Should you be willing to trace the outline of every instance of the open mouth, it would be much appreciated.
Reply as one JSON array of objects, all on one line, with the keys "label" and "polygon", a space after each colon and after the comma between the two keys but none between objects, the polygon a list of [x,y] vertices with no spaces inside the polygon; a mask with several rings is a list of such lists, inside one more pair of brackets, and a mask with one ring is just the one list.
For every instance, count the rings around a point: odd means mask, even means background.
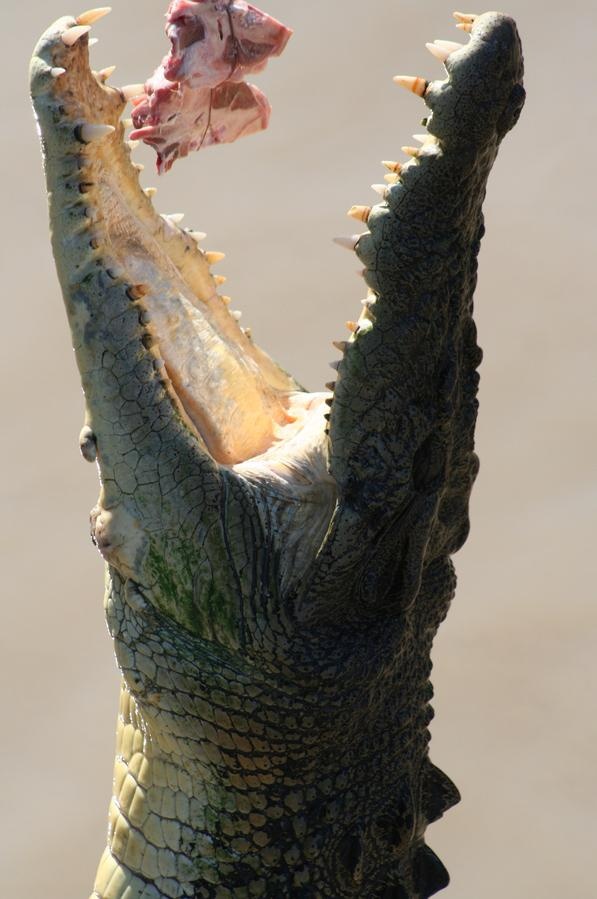
[{"label": "open mouth", "polygon": [[[89,29],[109,9],[105,8],[58,20],[40,39],[32,65],[32,93],[42,133],[48,170],[61,172],[50,193],[65,193],[52,214],[55,256],[65,295],[75,296],[97,271],[126,287],[121,309],[124,322],[133,305],[142,334],[142,353],[162,375],[164,387],[183,422],[216,463],[243,472],[276,471],[296,485],[323,480],[342,493],[352,490],[364,467],[368,441],[376,441],[377,467],[372,475],[383,490],[397,478],[393,453],[401,434],[402,394],[414,368],[403,364],[414,334],[408,320],[420,299],[438,296],[437,310],[450,294],[455,258],[477,252],[480,209],[485,180],[502,135],[514,124],[524,99],[520,46],[512,20],[494,13],[481,16],[455,13],[459,29],[472,37],[466,45],[440,40],[427,46],[448,70],[443,82],[396,75],[395,81],[424,100],[432,111],[417,147],[404,147],[406,162],[386,161],[385,183],[373,185],[380,197],[377,206],[352,206],[348,215],[367,226],[366,232],[339,240],[361,258],[367,291],[358,320],[348,323],[348,339],[337,344],[343,358],[336,364],[337,380],[320,393],[307,393],[254,343],[221,291],[225,279],[213,271],[224,255],[200,248],[203,235],[183,228],[178,218],[157,214],[149,191],[142,190],[122,117],[129,99],[133,102],[134,135],[157,148],[159,167],[168,169],[175,157],[219,138],[211,126],[224,112],[236,125],[229,135],[247,133],[256,110],[265,109],[257,94],[245,95],[244,75],[263,66],[268,56],[281,52],[290,32],[278,23],[262,18],[253,23],[258,39],[241,41],[229,16],[230,2],[175,0],[168,27],[173,51],[146,85],[112,88],[107,83],[111,71],[93,72],[88,64]],[[213,67],[196,65],[213,36],[195,12],[210,4],[226,12],[227,34],[216,15],[222,49]],[[83,335],[79,311],[69,312],[85,389],[99,357],[84,361],[95,316],[89,307]],[[199,96],[200,119],[194,132],[184,111],[191,96]],[[415,445],[428,446],[430,428],[423,423]],[[437,347],[434,378],[441,371],[442,337]],[[103,365],[115,353],[107,346],[99,358]],[[215,119],[205,123],[205,96]],[[457,315],[471,317],[468,299]]]}]

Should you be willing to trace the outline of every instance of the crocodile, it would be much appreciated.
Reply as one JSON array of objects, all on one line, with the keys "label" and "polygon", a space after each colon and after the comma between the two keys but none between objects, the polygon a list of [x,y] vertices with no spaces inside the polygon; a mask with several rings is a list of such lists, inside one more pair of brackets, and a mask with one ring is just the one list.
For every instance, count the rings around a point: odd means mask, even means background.
[{"label": "crocodile", "polygon": [[158,215],[131,159],[123,118],[128,91],[108,86],[109,71],[91,72],[88,55],[89,31],[102,10],[60,18],[40,38],[31,63],[31,89],[45,163],[53,248],[85,396],[86,415],[80,441],[83,458],[98,464],[101,490],[91,517],[91,536],[106,563],[105,611],[122,680],[108,840],[94,883],[92,899],[176,899],[180,897],[375,897],[379,899],[427,899],[449,884],[446,868],[425,841],[426,828],[459,800],[458,789],[429,758],[431,643],[456,591],[452,557],[469,532],[468,501],[478,468],[474,445],[480,351],[472,315],[486,182],[501,140],[516,122],[524,102],[522,51],[515,23],[503,13],[455,14],[467,43],[435,42],[429,48],[445,65],[445,78],[395,77],[427,106],[421,147],[405,147],[408,163],[390,162],[375,206],[352,206],[349,215],[366,225],[363,232],[342,240],[360,261],[367,295],[334,364],[335,381],[310,394],[257,346],[230,311],[213,268],[222,255],[200,249],[201,234],[183,229],[176,219]]}]

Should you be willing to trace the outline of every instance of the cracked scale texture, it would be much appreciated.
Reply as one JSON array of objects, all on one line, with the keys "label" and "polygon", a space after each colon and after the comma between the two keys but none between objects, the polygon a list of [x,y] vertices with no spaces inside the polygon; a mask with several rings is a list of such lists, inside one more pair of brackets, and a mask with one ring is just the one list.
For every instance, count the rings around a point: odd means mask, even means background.
[{"label": "cracked scale texture", "polygon": [[[493,12],[475,19],[469,44],[446,59],[447,79],[424,86],[430,137],[367,215],[367,230],[355,244],[371,295],[342,352],[332,398],[306,394],[241,332],[217,293],[210,262],[185,232],[155,215],[122,142],[122,95],[98,82],[88,68],[86,33],[71,41],[76,19],[61,18],[41,38],[32,61],[32,93],[44,151],[54,250],[87,405],[80,445],[85,458],[98,461],[102,492],[91,517],[92,537],[107,563],[106,615],[123,679],[108,839],[94,885],[93,899],[155,899],[289,896],[298,899],[427,899],[449,883],[446,869],[425,842],[425,829],[460,799],[454,785],[429,759],[431,645],[456,590],[452,556],[468,534],[468,499],[477,470],[474,442],[479,352],[472,313],[485,184],[500,141],[516,121],[524,100],[520,43],[511,18]],[[201,361],[198,381],[189,376],[189,346]]]}]

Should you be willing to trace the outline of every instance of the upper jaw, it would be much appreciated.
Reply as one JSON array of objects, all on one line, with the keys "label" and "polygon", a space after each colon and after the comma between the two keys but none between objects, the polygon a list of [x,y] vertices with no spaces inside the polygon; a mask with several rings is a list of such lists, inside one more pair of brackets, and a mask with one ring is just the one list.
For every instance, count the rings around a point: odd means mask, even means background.
[{"label": "upper jaw", "polygon": [[[74,18],[66,17],[53,24],[39,42],[32,65],[32,92],[44,139],[47,175],[64,170],[65,161],[72,163],[70,214],[64,216],[65,201],[57,196],[54,251],[66,293],[78,288],[77,274],[98,266],[130,285],[129,294],[138,309],[143,324],[145,353],[164,367],[177,410],[216,462],[231,466],[272,452],[281,442],[296,435],[306,421],[314,415],[320,423],[320,448],[324,445],[323,423],[324,395],[308,395],[258,347],[242,329],[221,294],[211,268],[221,256],[200,250],[193,233],[182,230],[174,220],[158,215],[139,183],[139,173],[131,160],[131,151],[125,140],[121,117],[126,104],[121,91],[105,85],[103,76],[89,70],[88,36]],[[90,379],[95,360],[84,358],[86,341],[76,316],[70,318],[81,369]],[[49,189],[56,195],[64,188],[64,179]],[[43,124],[48,116],[52,121],[52,129]]]}]

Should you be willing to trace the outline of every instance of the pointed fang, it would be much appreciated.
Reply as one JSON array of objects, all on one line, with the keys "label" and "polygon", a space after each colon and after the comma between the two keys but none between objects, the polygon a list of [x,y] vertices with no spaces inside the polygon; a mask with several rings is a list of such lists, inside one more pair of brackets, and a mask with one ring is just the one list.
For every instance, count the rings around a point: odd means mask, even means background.
[{"label": "pointed fang", "polygon": [[146,196],[150,199],[154,197],[157,193],[157,188],[153,187],[149,187],[144,189],[144,192]]},{"label": "pointed fang", "polygon": [[326,389],[332,392],[335,390],[336,383],[333,381],[329,382],[328,381],[325,385]]},{"label": "pointed fang", "polygon": [[336,371],[338,371],[338,370],[340,366],[340,361],[335,360],[329,363],[329,364],[332,369]]},{"label": "pointed fang", "polygon": [[463,48],[465,45],[459,42],[436,39],[433,43],[442,49],[447,50],[451,53],[459,50]]},{"label": "pointed fang", "polygon": [[393,81],[407,90],[421,97],[425,94],[428,86],[428,81],[422,77],[398,75],[393,77]]},{"label": "pointed fang", "polygon": [[144,88],[144,84],[140,83],[136,84],[132,84],[126,85],[119,90],[123,96],[125,100],[129,101],[144,94],[145,92]]},{"label": "pointed fang", "polygon": [[435,44],[436,43],[428,42],[425,45],[426,49],[437,59],[442,63],[444,63],[450,54],[450,51],[445,50]]},{"label": "pointed fang", "polygon": [[98,72],[98,77],[101,82],[104,83],[111,77],[116,69],[115,65],[104,68]]},{"label": "pointed fang", "polygon": [[358,234],[359,235],[353,235],[349,237],[337,237],[333,238],[334,243],[340,246],[348,249],[354,251],[359,240],[362,235]]},{"label": "pointed fang", "polygon": [[357,323],[353,321],[348,321],[345,323],[347,328],[351,333],[355,333],[358,329],[358,327],[359,327]]},{"label": "pointed fang", "polygon": [[347,347],[348,347],[348,342],[346,341],[332,341],[332,345],[341,352],[343,353],[345,352]]},{"label": "pointed fang", "polygon": [[77,25],[62,33],[61,38],[65,46],[71,48],[76,44],[79,39],[85,35],[91,30],[91,26],[87,25]]},{"label": "pointed fang", "polygon": [[90,26],[94,24],[112,11],[112,7],[101,7],[99,8],[91,9],[79,15],[76,20],[79,26]]},{"label": "pointed fang", "polygon": [[399,175],[396,173],[388,173],[383,177],[387,184],[392,185],[398,183],[400,179]]},{"label": "pointed fang", "polygon": [[462,23],[466,23],[471,24],[475,21],[479,14],[473,13],[463,13],[458,11],[454,11],[453,16],[456,20]]},{"label": "pointed fang", "polygon": [[371,211],[371,207],[367,206],[363,206],[355,205],[350,208],[347,214],[348,216],[365,223],[368,221]]},{"label": "pointed fang", "polygon": [[417,158],[420,154],[420,149],[415,147],[409,146],[404,146],[400,148],[405,154],[414,158]]},{"label": "pointed fang", "polygon": [[395,173],[400,173],[402,168],[402,164],[398,162],[394,161],[389,161],[385,160],[381,162],[390,172]]},{"label": "pointed fang", "polygon": [[127,144],[130,150],[133,151],[139,147],[141,142],[136,140],[128,140]]},{"label": "pointed fang", "polygon": [[102,138],[112,133],[116,130],[114,126],[105,124],[86,123],[79,127],[80,138],[85,144]]},{"label": "pointed fang", "polygon": [[52,67],[50,70],[50,74],[53,79],[57,78],[65,74],[66,73],[66,69],[62,67]]},{"label": "pointed fang", "polygon": [[225,259],[225,254],[221,252],[211,251],[205,252],[205,259],[209,266],[212,266]]},{"label": "pointed fang", "polygon": [[473,27],[472,23],[459,23],[455,26],[464,32],[471,34],[470,33],[472,32],[473,28]]},{"label": "pointed fang", "polygon": [[387,185],[383,184],[372,184],[371,186],[373,190],[377,193],[383,198],[385,199],[387,195],[388,189]]},{"label": "pointed fang", "polygon": [[214,275],[213,278],[214,282],[216,286],[222,286],[227,281],[227,277],[222,275]]},{"label": "pointed fang", "polygon": [[192,230],[186,232],[188,236],[194,240],[198,244],[206,238],[207,234],[203,232]]},{"label": "pointed fang", "polygon": [[178,225],[184,218],[184,213],[176,213],[174,214],[168,214],[166,217],[174,224]]}]

